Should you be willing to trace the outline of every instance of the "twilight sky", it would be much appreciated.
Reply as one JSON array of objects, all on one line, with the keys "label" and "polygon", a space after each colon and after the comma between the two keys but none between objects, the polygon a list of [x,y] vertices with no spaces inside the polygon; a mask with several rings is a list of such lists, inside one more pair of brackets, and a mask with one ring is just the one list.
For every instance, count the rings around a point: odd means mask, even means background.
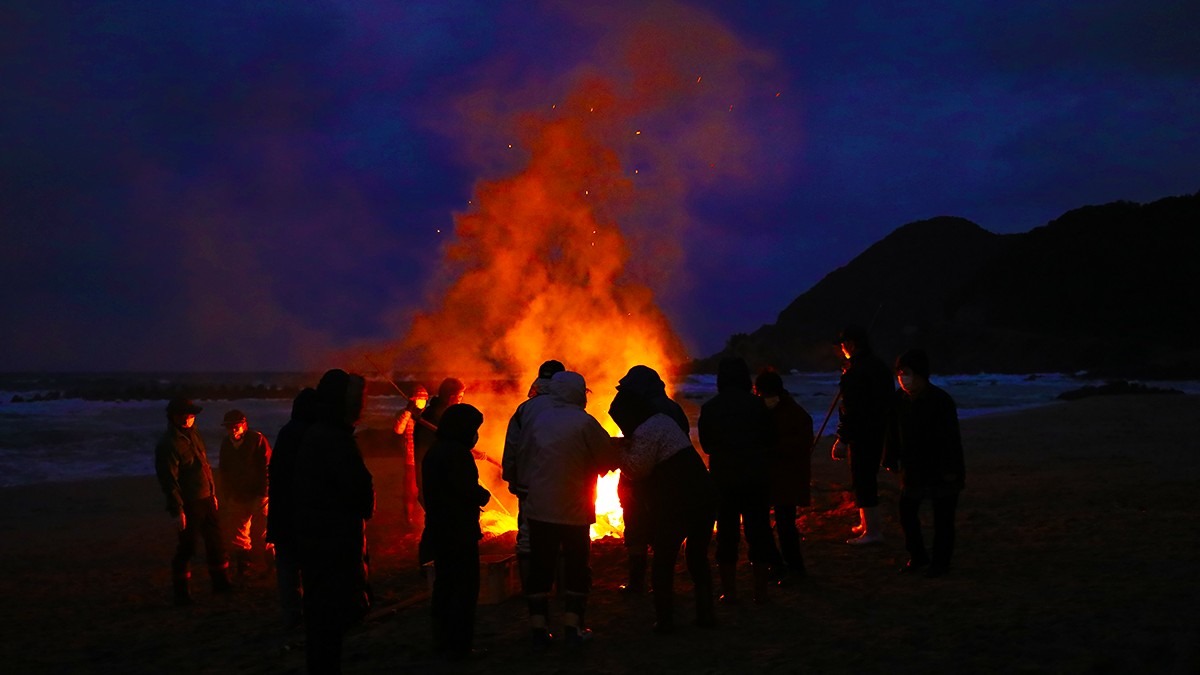
[{"label": "twilight sky", "polygon": [[[1076,207],[1122,199],[1143,202],[1200,190],[1200,2],[1170,0],[850,2],[787,1],[567,2],[431,0],[70,2],[8,0],[0,15],[0,370],[268,370],[330,367],[329,354],[402,337],[414,312],[431,307],[448,280],[442,251],[454,238],[454,216],[471,210],[474,187],[523,169],[522,120],[551,113],[589,77],[610,82],[621,102],[654,101],[615,116],[614,127],[629,134],[611,147],[642,201],[620,225],[633,243],[629,272],[647,283],[693,356],[710,355],[733,333],[753,331],[827,274],[906,222],[942,215],[959,215],[997,233],[1029,231]],[[637,245],[666,237],[678,251]]]}]

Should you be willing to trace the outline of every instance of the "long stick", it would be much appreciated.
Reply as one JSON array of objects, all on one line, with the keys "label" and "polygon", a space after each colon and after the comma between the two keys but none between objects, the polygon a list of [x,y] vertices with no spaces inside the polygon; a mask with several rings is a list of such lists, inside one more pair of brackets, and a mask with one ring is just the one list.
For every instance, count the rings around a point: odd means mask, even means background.
[{"label": "long stick", "polygon": [[377,373],[390,383],[403,398],[408,401],[410,397],[404,392],[400,388],[369,355],[364,355],[365,360],[373,367],[376,369]]}]

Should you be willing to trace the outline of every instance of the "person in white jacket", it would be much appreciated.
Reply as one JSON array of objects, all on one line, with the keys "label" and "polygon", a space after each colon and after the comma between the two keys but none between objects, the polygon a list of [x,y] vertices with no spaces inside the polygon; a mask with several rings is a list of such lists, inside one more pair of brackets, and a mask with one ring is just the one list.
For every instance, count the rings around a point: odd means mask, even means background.
[{"label": "person in white jacket", "polygon": [[584,613],[591,584],[590,555],[590,527],[596,520],[595,505],[597,477],[616,467],[617,456],[610,437],[597,420],[585,411],[587,392],[584,377],[570,370],[553,374],[544,394],[550,398],[549,405],[541,405],[523,424],[527,442],[523,461],[528,492],[521,507],[529,522],[530,567],[526,590],[534,648],[547,647],[553,639],[547,628],[548,598],[560,554],[563,562],[565,598],[564,626],[567,643],[576,644],[592,636],[584,623]]}]

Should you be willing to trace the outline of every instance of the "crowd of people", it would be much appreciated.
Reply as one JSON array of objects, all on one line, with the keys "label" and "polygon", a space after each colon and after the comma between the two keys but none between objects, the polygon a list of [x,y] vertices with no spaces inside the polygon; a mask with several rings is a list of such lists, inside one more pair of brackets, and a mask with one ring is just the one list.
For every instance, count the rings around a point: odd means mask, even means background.
[{"label": "crowd of people", "polygon": [[[654,633],[673,633],[675,566],[682,548],[695,599],[695,625],[709,629],[717,624],[714,602],[739,603],[736,571],[744,533],[756,604],[767,601],[771,588],[796,582],[806,574],[796,510],[809,505],[814,418],[785,389],[782,376],[768,368],[754,377],[744,359],[727,357],[719,364],[716,395],[701,405],[694,446],[689,419],[654,369],[636,364],[621,378],[607,412],[622,434],[613,438],[587,409],[589,390],[584,377],[557,360],[543,362],[524,400],[509,417],[503,450],[502,478],[518,503],[516,554],[533,650],[545,650],[557,641],[551,631],[551,590],[562,600],[562,642],[575,647],[593,638],[585,618],[592,584],[590,527],[596,520],[596,477],[619,468],[629,578],[620,590],[634,595],[653,591]],[[365,616],[371,602],[365,528],[375,509],[375,486],[354,433],[364,404],[365,379],[335,368],[295,398],[290,421],[280,429],[273,448],[238,409],[226,412],[220,453],[221,501],[194,418],[202,409],[184,397],[167,403],[168,427],[156,449],[156,471],[180,537],[171,570],[176,604],[191,604],[188,564],[202,539],[214,592],[231,592],[228,549],[240,577],[259,565],[275,572],[285,625],[303,630],[309,672],[338,672],[344,631]],[[835,340],[846,358],[836,403],[839,415],[832,457],[848,460],[859,520],[847,542],[858,547],[882,542],[877,474],[881,467],[899,473],[902,487],[898,508],[910,558],[900,572],[935,577],[948,573],[953,552],[955,511],[965,474],[955,402],[929,380],[929,360],[923,350],[906,351],[890,368],[872,352],[866,330],[851,325]],[[479,481],[477,444],[484,413],[464,401],[464,384],[448,377],[433,398],[418,387],[395,419],[393,433],[402,440],[400,525],[421,532],[417,564],[435,569],[431,607],[433,650],[449,659],[473,658],[483,652],[474,645],[475,612],[480,588],[480,512],[493,496]],[[932,501],[934,538],[931,554],[922,539],[919,509],[925,499]],[[715,589],[709,557],[714,531],[719,590]]]}]

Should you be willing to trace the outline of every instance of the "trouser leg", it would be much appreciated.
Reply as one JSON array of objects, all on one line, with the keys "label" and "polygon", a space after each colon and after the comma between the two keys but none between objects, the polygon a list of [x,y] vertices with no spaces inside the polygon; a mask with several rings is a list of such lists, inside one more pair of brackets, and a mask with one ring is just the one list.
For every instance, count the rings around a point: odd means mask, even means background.
[{"label": "trouser leg", "polygon": [[802,571],[804,567],[800,542],[800,535],[796,525],[796,504],[788,502],[774,504],[775,526],[778,537],[781,555],[784,562],[794,571]]},{"label": "trouser leg", "polygon": [[937,497],[932,500],[934,519],[933,555],[932,560],[933,565],[942,569],[949,569],[955,543],[955,520],[958,498],[958,492],[949,495]]},{"label": "trouser leg", "polygon": [[914,565],[923,565],[928,563],[929,557],[924,545],[919,514],[921,498],[910,493],[902,491],[898,503],[899,518],[905,537],[905,546]]}]

